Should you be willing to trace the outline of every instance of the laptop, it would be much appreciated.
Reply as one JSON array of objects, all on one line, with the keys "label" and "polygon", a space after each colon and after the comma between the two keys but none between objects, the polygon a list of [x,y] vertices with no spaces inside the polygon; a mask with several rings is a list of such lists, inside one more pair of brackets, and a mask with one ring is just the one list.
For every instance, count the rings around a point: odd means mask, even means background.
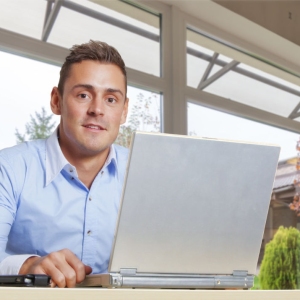
[{"label": "laptop", "polygon": [[280,150],[279,146],[177,135],[137,132],[133,135],[114,241],[107,274],[88,275],[80,286],[96,286],[120,288],[248,288],[252,287],[265,226]]}]

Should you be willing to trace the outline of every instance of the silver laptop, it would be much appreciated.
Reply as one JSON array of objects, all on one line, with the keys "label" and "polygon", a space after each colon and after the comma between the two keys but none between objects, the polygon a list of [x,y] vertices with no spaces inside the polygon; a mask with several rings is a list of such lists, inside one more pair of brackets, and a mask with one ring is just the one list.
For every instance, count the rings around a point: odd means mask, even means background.
[{"label": "silver laptop", "polygon": [[89,275],[81,286],[92,286],[138,288],[246,288],[252,287],[262,240],[280,150],[279,146],[174,135],[136,132],[133,136],[113,248],[112,249],[108,274]]}]

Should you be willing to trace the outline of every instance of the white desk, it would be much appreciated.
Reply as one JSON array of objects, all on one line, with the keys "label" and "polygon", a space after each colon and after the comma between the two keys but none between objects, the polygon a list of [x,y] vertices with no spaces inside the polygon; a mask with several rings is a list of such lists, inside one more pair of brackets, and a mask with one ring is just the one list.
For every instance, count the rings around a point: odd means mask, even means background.
[{"label": "white desk", "polygon": [[233,290],[160,290],[138,289],[110,289],[88,288],[66,289],[52,288],[22,288],[0,287],[0,300],[19,300],[21,299],[28,300],[91,300],[95,299],[100,300],[179,300],[197,300],[201,299],[216,300],[282,300],[286,299],[291,300],[300,300],[300,290],[290,290],[286,291],[282,290],[270,291]]}]

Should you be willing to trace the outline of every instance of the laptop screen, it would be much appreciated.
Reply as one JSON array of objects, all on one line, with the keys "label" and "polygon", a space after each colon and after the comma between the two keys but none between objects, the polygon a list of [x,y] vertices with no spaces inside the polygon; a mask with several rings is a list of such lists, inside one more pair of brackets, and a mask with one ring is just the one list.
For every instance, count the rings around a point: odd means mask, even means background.
[{"label": "laptop screen", "polygon": [[123,268],[134,268],[140,273],[185,274],[232,274],[234,270],[244,270],[251,274],[255,274],[265,224],[280,150],[278,146],[164,134],[155,134],[136,132],[133,137],[115,239],[110,262],[109,271],[118,272]]}]

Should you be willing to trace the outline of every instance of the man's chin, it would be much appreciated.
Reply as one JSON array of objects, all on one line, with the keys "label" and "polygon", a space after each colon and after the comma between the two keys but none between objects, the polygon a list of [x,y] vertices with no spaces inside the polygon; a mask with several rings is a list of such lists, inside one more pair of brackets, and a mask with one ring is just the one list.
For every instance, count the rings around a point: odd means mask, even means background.
[{"label": "man's chin", "polygon": [[90,147],[85,151],[86,153],[87,154],[91,156],[95,156],[100,155],[104,153],[109,152],[110,146],[108,145],[109,146],[97,147]]},{"label": "man's chin", "polygon": [[80,146],[82,152],[89,156],[101,155],[103,153],[108,153],[109,150],[114,141],[114,139],[102,136],[101,139],[99,136],[93,138],[89,137],[81,140],[81,143],[79,139],[78,138],[78,143]]},{"label": "man's chin", "polygon": [[92,143],[94,144],[88,144],[83,145],[82,150],[87,156],[95,156],[100,155],[103,153],[108,153],[110,148],[111,143],[103,144],[99,144]]}]

